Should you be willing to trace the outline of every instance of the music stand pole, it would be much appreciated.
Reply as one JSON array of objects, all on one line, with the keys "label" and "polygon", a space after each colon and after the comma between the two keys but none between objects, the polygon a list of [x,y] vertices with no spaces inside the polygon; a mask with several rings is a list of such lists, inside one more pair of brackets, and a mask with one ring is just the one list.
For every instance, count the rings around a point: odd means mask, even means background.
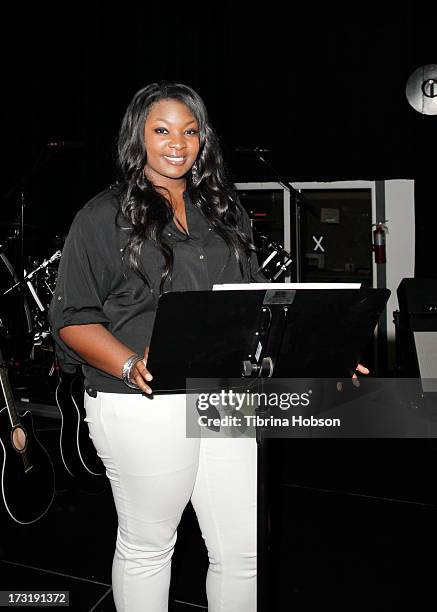
[{"label": "music stand pole", "polygon": [[[257,608],[258,612],[268,612],[270,608],[269,593],[269,560],[270,522],[269,518],[270,514],[268,501],[269,495],[268,456],[267,440],[263,434],[263,428],[256,426],[257,455]],[[261,411],[257,409],[256,414],[263,418],[268,415],[266,410]]]}]

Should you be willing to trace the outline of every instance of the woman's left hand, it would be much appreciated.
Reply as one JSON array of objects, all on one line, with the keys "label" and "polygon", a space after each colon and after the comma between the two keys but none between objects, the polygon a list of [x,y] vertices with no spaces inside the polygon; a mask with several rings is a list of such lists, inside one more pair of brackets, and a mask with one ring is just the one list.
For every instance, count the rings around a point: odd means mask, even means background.
[{"label": "woman's left hand", "polygon": [[356,370],[352,377],[354,386],[359,387],[360,383],[356,372],[360,373],[361,374],[367,375],[371,372],[368,368],[361,364],[357,364]]},{"label": "woman's left hand", "polygon": [[[352,383],[355,387],[359,387],[360,386],[360,382],[356,373],[357,372],[361,374],[367,375],[371,372],[368,368],[361,364],[358,364],[352,377]],[[343,381],[338,381],[336,387],[337,387],[337,391],[341,392],[343,388]]]},{"label": "woman's left hand", "polygon": [[[368,368],[361,364],[358,364],[356,368],[356,372],[358,372],[361,374],[367,375],[371,372],[370,371]],[[352,377],[353,378],[357,378],[357,374],[355,372]]]}]

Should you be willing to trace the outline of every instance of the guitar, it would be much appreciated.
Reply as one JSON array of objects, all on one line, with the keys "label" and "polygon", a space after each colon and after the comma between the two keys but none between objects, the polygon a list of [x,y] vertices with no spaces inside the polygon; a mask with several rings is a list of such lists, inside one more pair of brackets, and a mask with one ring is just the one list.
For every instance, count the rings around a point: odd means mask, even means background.
[{"label": "guitar", "polygon": [[0,441],[3,452],[3,462],[1,476],[1,487],[3,499],[6,509],[13,520],[21,524],[28,524],[36,522],[47,512],[53,501],[55,489],[55,481],[53,464],[48,454],[35,435],[31,412],[27,411],[21,415],[17,413],[6,366],[2,363],[0,367],[0,381],[6,405],[0,411]]},{"label": "guitar", "polygon": [[82,373],[70,374],[61,372],[55,394],[56,402],[62,418],[60,437],[60,452],[63,463],[68,473],[73,477],[86,476],[100,476],[104,474],[104,467],[89,437],[89,432],[85,419],[86,413],[84,407],[84,387]]}]

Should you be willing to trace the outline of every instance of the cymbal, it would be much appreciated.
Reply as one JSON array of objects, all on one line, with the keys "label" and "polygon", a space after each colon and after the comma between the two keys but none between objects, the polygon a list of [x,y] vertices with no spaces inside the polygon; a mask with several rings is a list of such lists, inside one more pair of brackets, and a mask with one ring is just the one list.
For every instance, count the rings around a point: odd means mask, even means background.
[{"label": "cymbal", "polygon": [[[47,256],[49,250],[53,248],[62,249],[65,241],[66,236],[62,234],[56,233],[48,228],[43,227],[32,224],[24,223],[24,236],[25,252],[34,256]],[[22,224],[16,221],[10,222],[0,222],[0,250],[3,251],[13,248],[17,248],[20,243],[22,238],[20,229]]]},{"label": "cymbal", "polygon": [[[21,222],[17,221],[14,221],[10,222],[0,222],[0,228],[21,228]],[[38,226],[37,226],[30,224],[25,223],[24,226],[25,229],[30,229],[40,231],[44,231]]]},{"label": "cymbal", "polygon": [[429,64],[417,68],[410,76],[406,85],[406,95],[409,103],[415,110],[423,114],[430,115],[437,115],[437,64]]}]

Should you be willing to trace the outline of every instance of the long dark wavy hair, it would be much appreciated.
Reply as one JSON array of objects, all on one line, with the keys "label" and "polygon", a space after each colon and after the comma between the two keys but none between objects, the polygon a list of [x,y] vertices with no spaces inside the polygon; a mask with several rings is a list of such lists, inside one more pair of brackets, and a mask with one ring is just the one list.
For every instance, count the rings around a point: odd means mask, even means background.
[{"label": "long dark wavy hair", "polygon": [[149,284],[147,273],[141,266],[141,247],[146,240],[152,241],[163,255],[165,264],[161,275],[160,294],[167,279],[171,279],[173,264],[173,252],[163,235],[163,230],[174,215],[170,201],[158,191],[144,173],[147,157],[144,140],[144,127],[146,118],[153,104],[165,99],[174,99],[186,105],[198,123],[199,130],[200,148],[196,163],[196,171],[187,173],[187,189],[193,202],[199,206],[207,219],[228,246],[230,253],[236,256],[242,275],[250,253],[255,248],[241,228],[241,208],[227,176],[218,139],[208,119],[207,110],[201,97],[187,85],[165,81],[150,84],[136,92],[123,118],[118,138],[118,163],[124,179],[124,184],[121,195],[121,214],[132,224],[133,228],[125,250],[129,266]]}]

